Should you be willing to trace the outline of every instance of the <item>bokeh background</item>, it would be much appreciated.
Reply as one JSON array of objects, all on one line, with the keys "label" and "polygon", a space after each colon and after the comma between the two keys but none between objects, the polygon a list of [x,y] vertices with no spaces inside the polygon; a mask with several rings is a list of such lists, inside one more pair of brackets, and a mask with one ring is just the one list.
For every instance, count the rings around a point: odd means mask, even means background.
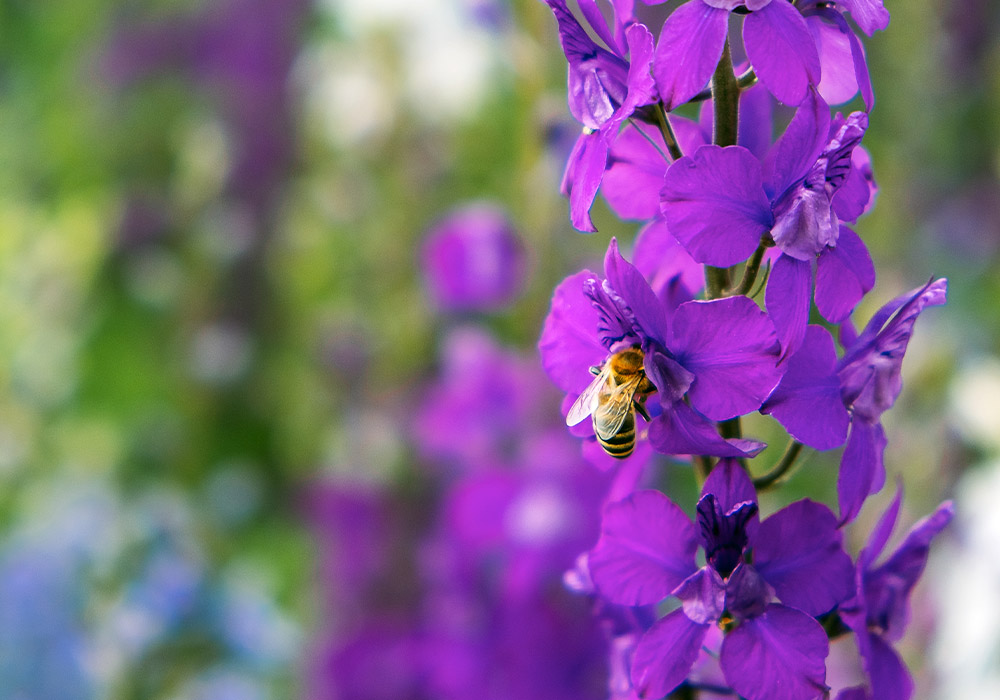
[{"label": "bokeh background", "polygon": [[[632,242],[638,226],[617,221],[599,201],[592,237],[573,232],[557,184],[577,128],[565,105],[565,65],[550,12],[537,0],[3,0],[0,4],[0,700],[508,697],[563,697],[542,684],[494,678],[490,693],[463,695],[462,686],[500,658],[535,680],[544,675],[511,649],[546,649],[589,614],[586,606],[543,599],[593,531],[592,514],[571,528],[566,503],[583,510],[613,478],[585,464],[559,424],[558,397],[539,371],[534,347],[553,287],[567,274],[598,263],[611,235]],[[858,226],[876,261],[880,279],[856,318],[935,275],[950,278],[949,304],[922,317],[904,367],[905,391],[887,419],[889,471],[907,486],[906,525],[954,496],[959,516],[934,553],[904,648],[925,698],[1000,698],[1000,181],[1000,7],[990,0],[889,2],[891,26],[866,43],[877,100],[866,139],[881,189],[876,207]],[[812,456],[772,503],[807,494],[832,502],[837,454]],[[662,478],[682,499],[695,493],[689,470],[663,462]],[[471,292],[442,289],[438,267],[470,271]],[[605,681],[574,648],[572,682]],[[421,696],[428,656],[451,659]],[[524,642],[524,630],[543,617],[549,626]],[[861,515],[870,524],[892,486]],[[517,621],[507,638],[497,620]]]}]

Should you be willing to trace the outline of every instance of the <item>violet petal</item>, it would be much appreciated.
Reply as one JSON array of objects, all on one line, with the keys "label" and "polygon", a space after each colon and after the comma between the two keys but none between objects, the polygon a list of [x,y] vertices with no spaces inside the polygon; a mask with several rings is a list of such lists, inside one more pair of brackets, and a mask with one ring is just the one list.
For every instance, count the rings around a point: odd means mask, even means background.
[{"label": "violet petal", "polygon": [[659,602],[696,570],[694,558],[697,547],[694,526],[682,510],[660,492],[647,490],[637,492],[622,500],[606,506],[603,514],[601,535],[589,558],[590,573],[597,588],[603,597],[612,602],[625,605],[641,605]]},{"label": "violet petal", "polygon": [[845,320],[865,294],[874,287],[876,275],[874,265],[866,246],[857,234],[848,227],[841,225],[836,247],[827,247],[820,255],[817,266],[815,297],[816,307],[827,321],[837,324]]},{"label": "violet petal", "polygon": [[749,700],[813,700],[825,692],[825,659],[829,650],[827,637],[820,624],[804,613],[782,605],[772,604],[762,616],[746,620],[726,636],[721,649],[721,665],[728,684],[740,695]]},{"label": "violet petal", "polygon": [[761,408],[761,413],[773,415],[796,440],[817,450],[828,450],[842,445],[846,439],[850,418],[841,398],[839,381],[836,372],[837,359],[833,339],[824,327],[811,325],[806,330],[804,340],[798,351],[787,360],[785,373],[780,383]]},{"label": "violet petal", "polygon": [[658,90],[667,112],[689,100],[708,83],[722,54],[728,28],[729,11],[710,7],[700,0],[692,0],[677,8],[667,19],[662,27],[653,65],[653,72]]},{"label": "violet petal", "polygon": [[782,254],[773,266],[765,293],[766,308],[774,325],[781,347],[782,357],[787,357],[796,352],[804,339],[811,303],[812,272],[810,263]]},{"label": "violet petal", "polygon": [[698,413],[684,402],[678,401],[673,404],[664,406],[662,414],[654,418],[649,428],[649,439],[654,448],[661,453],[675,455],[698,455],[724,457],[753,457],[765,448],[765,444],[754,440],[740,439],[726,440],[719,436],[714,423]]},{"label": "violet petal", "polygon": [[805,98],[809,88],[820,82],[820,62],[814,41],[802,16],[797,9],[787,2],[772,2],[751,14],[744,20],[743,37],[747,54],[760,80],[779,101],[789,105],[799,105]]},{"label": "violet petal", "polygon": [[745,261],[759,245],[761,235],[769,229],[773,222],[770,205],[763,189],[760,164],[750,151],[738,146],[723,148],[709,144],[677,161],[668,169],[660,196],[661,210],[671,232],[697,262],[723,267]]},{"label": "violet petal", "polygon": [[742,295],[723,299],[689,302],[678,307],[674,314],[668,345],[678,362],[697,376],[688,394],[693,406],[711,419],[719,421],[755,411],[780,380],[783,370],[777,367],[777,344],[771,320],[752,300]]},{"label": "violet petal", "polygon": [[838,496],[841,524],[849,522],[855,518],[868,495],[880,489],[884,483],[885,473],[883,462],[884,449],[887,443],[881,424],[877,422],[870,422],[855,416],[852,421],[848,442],[842,457],[838,479]]},{"label": "violet petal", "polygon": [[837,519],[827,506],[806,499],[793,503],[763,521],[754,548],[754,566],[773,588],[783,603],[815,617],[831,610],[854,593],[854,566],[843,548],[841,534],[837,527]]},{"label": "violet petal", "polygon": [[599,319],[599,314],[583,290],[584,281],[596,278],[593,272],[585,270],[566,278],[554,291],[549,313],[545,320],[539,343],[542,365],[548,375],[562,391],[579,395],[592,382],[593,376],[588,369],[592,366],[600,365],[607,356],[607,351],[598,339],[596,331]]},{"label": "violet petal", "polygon": [[663,617],[645,633],[637,646],[633,657],[631,677],[635,691],[642,697],[659,698],[668,694],[684,681],[698,656],[709,625],[696,623],[690,620],[680,608]]}]

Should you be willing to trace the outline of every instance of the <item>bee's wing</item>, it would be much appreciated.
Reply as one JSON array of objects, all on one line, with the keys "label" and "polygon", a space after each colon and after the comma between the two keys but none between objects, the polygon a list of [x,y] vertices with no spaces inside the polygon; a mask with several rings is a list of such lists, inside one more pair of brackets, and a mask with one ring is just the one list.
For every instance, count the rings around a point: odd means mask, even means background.
[{"label": "bee's wing", "polygon": [[609,373],[605,370],[600,372],[579,396],[570,408],[566,417],[566,425],[571,426],[576,425],[588,417],[597,409],[600,394],[608,379]]},{"label": "bee's wing", "polygon": [[642,375],[636,375],[623,383],[612,388],[606,397],[594,411],[594,420],[595,434],[602,440],[609,440],[615,436],[632,410],[632,402],[637,389],[642,379]]}]

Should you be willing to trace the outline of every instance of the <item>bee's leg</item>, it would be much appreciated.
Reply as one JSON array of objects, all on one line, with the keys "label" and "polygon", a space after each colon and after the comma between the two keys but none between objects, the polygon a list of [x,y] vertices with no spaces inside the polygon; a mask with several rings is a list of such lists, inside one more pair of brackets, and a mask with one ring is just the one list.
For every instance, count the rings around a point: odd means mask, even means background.
[{"label": "bee's leg", "polygon": [[640,414],[647,423],[651,422],[651,418],[643,402],[638,400],[634,401],[634,405],[636,412]]},{"label": "bee's leg", "polygon": [[602,368],[600,365],[590,366],[589,370],[592,375],[597,376],[601,374]]}]

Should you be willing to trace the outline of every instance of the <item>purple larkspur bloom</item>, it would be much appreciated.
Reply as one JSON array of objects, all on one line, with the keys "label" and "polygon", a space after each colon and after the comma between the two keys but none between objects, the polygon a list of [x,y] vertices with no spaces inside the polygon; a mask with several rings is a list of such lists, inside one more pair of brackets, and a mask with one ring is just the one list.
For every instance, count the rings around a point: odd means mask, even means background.
[{"label": "purple larkspur bloom", "polygon": [[610,30],[595,0],[580,0],[579,6],[593,32],[606,46],[596,43],[570,11],[564,0],[545,0],[554,13],[558,24],[560,41],[568,62],[568,99],[570,112],[584,127],[569,156],[561,186],[562,193],[570,197],[571,222],[579,231],[596,232],[589,213],[605,171],[610,146],[621,125],[637,108],[655,101],[655,86],[650,71],[653,55],[653,38],[647,27],[632,18],[631,2],[616,2],[614,9],[614,33]]},{"label": "purple larkspur bloom", "polygon": [[852,687],[839,697],[886,700],[909,700],[914,690],[913,681],[903,661],[890,644],[900,639],[905,631],[909,617],[909,596],[926,566],[931,541],[948,525],[954,514],[954,505],[949,501],[944,502],[931,514],[914,525],[894,553],[879,564],[875,564],[886,544],[898,518],[902,496],[901,486],[858,556],[855,596],[840,609],[841,617],[855,633],[863,664],[869,679],[870,689]]},{"label": "purple larkspur bloom", "polygon": [[759,453],[764,444],[751,440],[723,440],[712,423],[755,411],[780,378],[781,370],[777,366],[778,349],[770,319],[748,298],[739,296],[709,301],[687,301],[673,308],[658,297],[640,272],[622,257],[613,238],[605,258],[605,280],[586,270],[568,278],[556,288],[539,343],[543,366],[556,385],[568,394],[564,409],[594,380],[589,368],[603,364],[611,354],[633,346],[643,350],[645,375],[658,389],[648,405],[653,418],[648,431],[649,441],[658,452],[681,455],[750,456]]},{"label": "purple larkspur bloom", "polygon": [[859,336],[848,322],[842,326],[843,355],[838,361],[832,337],[826,329],[813,325],[808,327],[801,348],[787,360],[787,370],[781,382],[762,407],[761,412],[773,415],[797,440],[816,449],[827,450],[848,442],[841,461],[838,489],[841,520],[846,523],[857,515],[866,497],[880,489],[886,480],[883,459],[886,437],[880,421],[881,415],[893,405],[902,388],[901,366],[916,320],[924,308],[946,303],[947,280],[942,277],[891,301],[875,314]]},{"label": "purple larkspur bloom", "polygon": [[488,311],[499,310],[509,305],[521,291],[525,272],[525,253],[523,245],[507,215],[500,207],[486,203],[475,203],[459,207],[434,224],[423,243],[421,260],[426,283],[432,299],[438,307],[448,310],[465,310]]},{"label": "purple larkspur bloom", "polygon": [[518,461],[521,456],[522,438],[545,425],[545,416],[555,409],[558,399],[555,392],[549,392],[536,360],[502,347],[485,331],[473,327],[459,327],[445,337],[441,356],[441,372],[426,389],[415,412],[412,425],[413,440],[421,456],[436,468],[446,467],[460,471]]},{"label": "purple larkspur bloom", "polygon": [[[588,558],[590,573],[600,596],[620,605],[652,605],[670,596],[679,599],[682,605],[662,618],[645,633],[633,653],[631,679],[640,696],[654,698],[668,694],[688,677],[712,625],[721,622],[727,629],[720,653],[721,671],[732,690],[749,700],[815,698],[825,691],[825,661],[828,651],[827,635],[813,617],[830,611],[853,594],[853,565],[842,546],[836,518],[826,506],[807,500],[796,502],[760,522],[754,489],[744,469],[734,460],[721,460],[704,485],[695,522],[659,491],[639,491],[628,498],[604,507],[601,536]],[[699,568],[694,561],[699,545],[704,549],[706,564]]]},{"label": "purple larkspur bloom", "polygon": [[807,95],[809,88],[820,84],[821,64],[816,45],[804,18],[792,4],[785,1],[757,0],[691,0],[676,9],[664,23],[657,46],[653,70],[660,96],[668,110],[687,102],[708,83],[722,55],[728,33],[729,15],[732,10],[743,7],[750,11],[743,24],[743,40],[747,55],[759,79],[778,100],[789,105],[798,105]]},{"label": "purple larkspur bloom", "polygon": [[705,146],[673,164],[667,172],[661,194],[661,210],[669,228],[696,261],[723,268],[746,260],[760,244],[762,236],[769,235],[779,251],[767,287],[766,304],[782,345],[783,357],[793,352],[802,341],[813,296],[820,313],[832,323],[841,323],[875,282],[875,272],[869,253],[858,235],[839,222],[857,220],[872,199],[870,172],[860,157],[856,168],[853,156],[867,126],[867,115],[857,112],[831,120],[827,104],[811,91],[780,138],[761,161],[743,146]]}]

